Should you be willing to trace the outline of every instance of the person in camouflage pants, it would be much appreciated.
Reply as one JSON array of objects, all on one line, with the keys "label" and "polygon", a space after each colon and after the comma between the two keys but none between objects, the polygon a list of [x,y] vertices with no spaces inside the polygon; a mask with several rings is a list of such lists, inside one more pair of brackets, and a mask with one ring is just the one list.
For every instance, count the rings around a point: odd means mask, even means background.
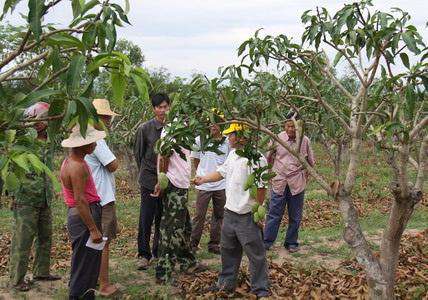
[{"label": "person in camouflage pants", "polygon": [[[30,172],[22,183],[20,189],[14,193],[14,199],[12,206],[14,217],[14,224],[10,255],[10,277],[11,285],[16,289],[20,291],[28,291],[31,287],[24,280],[27,271],[32,244],[35,238],[35,250],[33,276],[33,280],[57,280],[61,278],[50,274],[50,258],[52,231],[51,201],[53,196],[51,183],[45,174],[39,175]],[[34,127],[38,133],[38,138],[41,144],[42,151],[41,156],[43,162],[50,168],[52,167],[52,154],[46,141],[46,129],[47,125],[43,122],[35,122]],[[49,104],[42,102],[38,102],[25,110],[24,115],[25,118],[40,118],[47,115]]]},{"label": "person in camouflage pants", "polygon": [[160,234],[159,257],[156,269],[156,278],[166,280],[171,279],[171,274],[176,263],[180,265],[180,270],[185,272],[196,265],[196,261],[195,257],[191,251],[190,245],[191,225],[189,212],[187,208],[188,194],[188,190],[179,188],[170,184],[165,191],[165,195],[163,199],[164,211],[161,219],[160,228]]}]

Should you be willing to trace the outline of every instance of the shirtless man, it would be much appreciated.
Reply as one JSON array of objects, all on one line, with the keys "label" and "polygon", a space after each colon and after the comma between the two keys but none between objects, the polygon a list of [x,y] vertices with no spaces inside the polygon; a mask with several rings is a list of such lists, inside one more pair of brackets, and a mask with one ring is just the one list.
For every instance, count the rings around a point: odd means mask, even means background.
[{"label": "shirtless man", "polygon": [[71,272],[69,286],[69,299],[95,299],[94,292],[98,278],[100,269],[102,251],[86,246],[90,239],[93,243],[97,244],[103,241],[101,230],[101,209],[100,200],[89,168],[84,159],[85,155],[90,154],[95,150],[96,142],[106,136],[105,132],[96,130],[92,127],[88,126],[85,138],[81,135],[79,127],[75,126],[69,138],[64,140],[61,145],[66,148],[71,148],[70,154],[64,161],[61,168],[61,175],[62,189],[64,200],[68,208],[67,219],[67,227],[72,248]]}]

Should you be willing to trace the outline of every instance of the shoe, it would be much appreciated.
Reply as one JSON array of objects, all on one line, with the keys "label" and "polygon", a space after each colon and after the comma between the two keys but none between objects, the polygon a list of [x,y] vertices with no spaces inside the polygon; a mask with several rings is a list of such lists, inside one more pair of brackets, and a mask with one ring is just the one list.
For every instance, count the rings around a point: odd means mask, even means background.
[{"label": "shoe", "polygon": [[13,286],[12,288],[17,291],[22,292],[26,292],[30,290],[31,288],[30,284],[27,282],[23,282]]},{"label": "shoe", "polygon": [[290,253],[295,253],[299,251],[299,247],[294,245],[290,245],[292,246],[288,246],[287,249]]},{"label": "shoe", "polygon": [[50,275],[36,276],[34,277],[33,280],[38,281],[56,281],[61,279],[61,277],[56,275],[48,274]]},{"label": "shoe", "polygon": [[150,261],[149,260],[145,258],[141,258],[140,260],[139,258],[139,261],[137,265],[137,270],[146,270],[148,269],[150,265]]},{"label": "shoe", "polygon": [[215,255],[220,255],[221,253],[221,252],[219,247],[211,247],[213,248],[209,248],[208,251],[210,253],[217,254]]}]

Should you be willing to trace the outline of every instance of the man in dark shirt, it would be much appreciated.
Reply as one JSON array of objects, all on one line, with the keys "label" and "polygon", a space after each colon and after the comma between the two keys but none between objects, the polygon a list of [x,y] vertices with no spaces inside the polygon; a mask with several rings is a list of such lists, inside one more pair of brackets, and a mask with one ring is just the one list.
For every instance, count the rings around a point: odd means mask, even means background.
[{"label": "man in dark shirt", "polygon": [[[141,259],[137,269],[142,270],[147,269],[152,257],[157,257],[157,253],[159,241],[159,228],[162,210],[161,201],[160,197],[152,197],[151,195],[157,182],[157,155],[154,151],[154,146],[156,142],[160,137],[166,116],[168,109],[169,111],[170,99],[165,93],[159,93],[152,96],[151,100],[155,117],[141,125],[137,130],[134,148],[134,155],[139,171],[139,181],[141,193],[141,200],[138,239],[138,255]],[[155,229],[152,252],[150,245],[151,228],[154,220],[155,222]]]}]

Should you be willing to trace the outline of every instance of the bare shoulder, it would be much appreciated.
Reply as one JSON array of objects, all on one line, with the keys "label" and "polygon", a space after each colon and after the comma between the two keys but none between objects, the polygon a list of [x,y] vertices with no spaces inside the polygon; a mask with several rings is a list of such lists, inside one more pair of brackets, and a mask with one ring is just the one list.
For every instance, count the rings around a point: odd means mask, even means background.
[{"label": "bare shoulder", "polygon": [[69,160],[68,166],[68,170],[71,177],[85,177],[88,175],[88,171],[86,165],[84,161]]}]

